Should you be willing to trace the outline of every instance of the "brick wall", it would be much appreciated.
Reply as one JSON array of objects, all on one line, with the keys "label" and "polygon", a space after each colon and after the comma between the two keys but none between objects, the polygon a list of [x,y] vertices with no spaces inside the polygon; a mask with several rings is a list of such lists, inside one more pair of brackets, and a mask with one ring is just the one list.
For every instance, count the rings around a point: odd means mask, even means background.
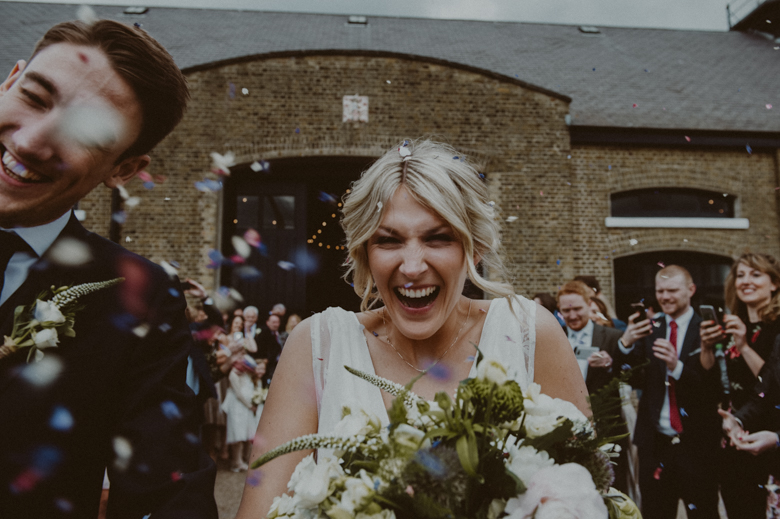
[{"label": "brick wall", "polygon": [[[210,289],[218,279],[206,268],[208,251],[219,242],[220,193],[199,193],[192,184],[208,175],[211,151],[236,153],[238,163],[295,156],[378,156],[401,139],[429,135],[467,151],[487,175],[492,195],[503,217],[518,216],[516,221],[505,224],[504,245],[509,274],[518,292],[529,296],[541,290],[554,292],[561,283],[580,273],[597,274],[607,295],[612,297],[612,259],[649,250],[684,249],[730,255],[739,253],[744,246],[780,254],[775,181],[776,156],[759,152],[640,148],[625,146],[571,146],[564,120],[569,104],[563,99],[525,87],[520,83],[445,65],[395,57],[314,55],[259,59],[187,73],[193,97],[185,120],[154,152],[150,173],[167,177],[166,182],[146,191],[136,179],[128,187],[132,195],[144,197],[139,207],[129,209],[123,232],[123,245],[155,261],[176,259],[182,266],[181,275],[203,280]],[[697,187],[738,195],[743,216],[751,219],[748,231],[607,229],[603,219],[609,215],[609,193],[633,188],[672,186]],[[109,190],[97,190],[80,205],[88,212],[87,226],[103,234],[108,234]],[[342,123],[342,95],[369,95],[369,123]]]}]

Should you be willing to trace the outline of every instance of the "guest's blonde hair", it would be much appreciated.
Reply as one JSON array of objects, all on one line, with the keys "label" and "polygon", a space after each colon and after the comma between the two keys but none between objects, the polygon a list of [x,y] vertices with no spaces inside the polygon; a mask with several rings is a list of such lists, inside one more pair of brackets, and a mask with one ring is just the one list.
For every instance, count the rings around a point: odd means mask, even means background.
[{"label": "guest's blonde hair", "polygon": [[[386,207],[397,190],[403,185],[416,201],[435,213],[449,224],[464,249],[468,277],[476,287],[496,297],[506,297],[510,300],[515,291],[505,281],[505,270],[499,254],[500,246],[500,225],[482,175],[459,153],[449,145],[426,140],[403,142],[379,159],[352,185],[351,192],[344,201],[342,224],[345,231],[348,252],[346,280],[353,283],[355,291],[362,300],[361,307],[363,311],[372,308],[381,298],[375,286],[368,262],[366,243],[379,227]],[[489,281],[479,274],[472,260],[475,256],[496,281]],[[402,156],[398,149],[403,147],[411,153]]]}]

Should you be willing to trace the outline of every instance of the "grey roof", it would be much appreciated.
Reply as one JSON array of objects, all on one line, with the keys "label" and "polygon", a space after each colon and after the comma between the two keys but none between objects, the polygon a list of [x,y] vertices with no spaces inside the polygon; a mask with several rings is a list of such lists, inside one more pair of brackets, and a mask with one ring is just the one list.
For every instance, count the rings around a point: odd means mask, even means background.
[{"label": "grey roof", "polygon": [[[367,27],[347,25],[347,16],[227,10],[152,8],[143,16],[123,15],[121,6],[95,6],[98,16],[130,23],[137,22],[169,49],[179,66],[185,69],[243,57],[277,52],[336,51],[379,51],[421,56],[482,69],[571,97],[572,125],[615,127],[780,132],[780,52],[778,44],[759,35],[739,32],[717,32],[601,27],[601,34],[590,35],[580,32],[577,26],[541,24],[379,17],[370,17]],[[0,69],[10,70],[15,60],[27,57],[35,41],[54,23],[75,18],[75,5],[0,2]]]}]

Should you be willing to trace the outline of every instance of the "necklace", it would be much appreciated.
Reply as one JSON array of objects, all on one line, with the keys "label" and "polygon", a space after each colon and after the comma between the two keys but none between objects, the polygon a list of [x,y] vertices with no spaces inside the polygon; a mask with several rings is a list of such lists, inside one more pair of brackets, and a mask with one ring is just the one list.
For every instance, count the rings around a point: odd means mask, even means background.
[{"label": "necklace", "polygon": [[[405,363],[410,367],[416,371],[423,374],[427,373],[431,369],[435,366],[444,358],[454,345],[458,342],[459,336],[465,325],[469,321],[472,302],[469,298],[469,302],[467,318],[463,323],[458,331],[454,340],[450,345],[438,359],[425,369],[420,369],[409,362],[406,359],[401,353],[393,344],[389,337],[389,333],[385,335],[385,340]],[[385,307],[382,311],[383,324],[387,330],[387,325],[385,319]]]}]

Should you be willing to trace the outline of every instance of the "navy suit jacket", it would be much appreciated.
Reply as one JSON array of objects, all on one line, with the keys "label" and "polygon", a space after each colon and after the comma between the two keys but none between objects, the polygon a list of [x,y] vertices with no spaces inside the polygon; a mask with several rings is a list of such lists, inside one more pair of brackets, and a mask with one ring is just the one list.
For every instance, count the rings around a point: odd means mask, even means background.
[{"label": "navy suit jacket", "polygon": [[[185,304],[176,280],[171,280],[160,267],[84,229],[73,216],[59,237],[68,236],[86,244],[94,257],[88,264],[69,269],[40,259],[32,269],[23,285],[0,308],[0,335],[11,335],[15,307],[32,303],[49,287],[108,280],[120,276],[127,278],[122,284],[82,297],[75,319],[75,338],[60,336],[59,346],[45,350],[45,362],[27,364],[25,349],[0,360],[0,518],[97,517],[104,470],[108,468],[110,483],[108,518],[140,518],[149,513],[155,518],[217,518],[213,492],[216,467],[199,446],[194,421],[194,396],[186,384],[186,364],[192,341],[184,315]],[[53,365],[57,368],[53,379],[41,385],[35,371]],[[116,464],[115,446],[130,445]]]},{"label": "navy suit jacket", "polygon": [[[688,326],[679,357],[683,365],[682,374],[675,384],[675,393],[681,416],[683,431],[680,437],[682,444],[702,453],[713,452],[718,448],[721,436],[721,420],[717,413],[718,401],[716,370],[703,371],[699,358],[701,317],[694,314]],[[653,333],[634,344],[634,348],[627,356],[617,349],[615,363],[626,368],[638,366],[649,360],[649,363],[631,384],[642,391],[637,417],[634,440],[639,449],[652,447],[666,393],[667,365],[654,355],[652,348],[655,339],[666,339],[666,319],[662,316],[653,320]]]}]

